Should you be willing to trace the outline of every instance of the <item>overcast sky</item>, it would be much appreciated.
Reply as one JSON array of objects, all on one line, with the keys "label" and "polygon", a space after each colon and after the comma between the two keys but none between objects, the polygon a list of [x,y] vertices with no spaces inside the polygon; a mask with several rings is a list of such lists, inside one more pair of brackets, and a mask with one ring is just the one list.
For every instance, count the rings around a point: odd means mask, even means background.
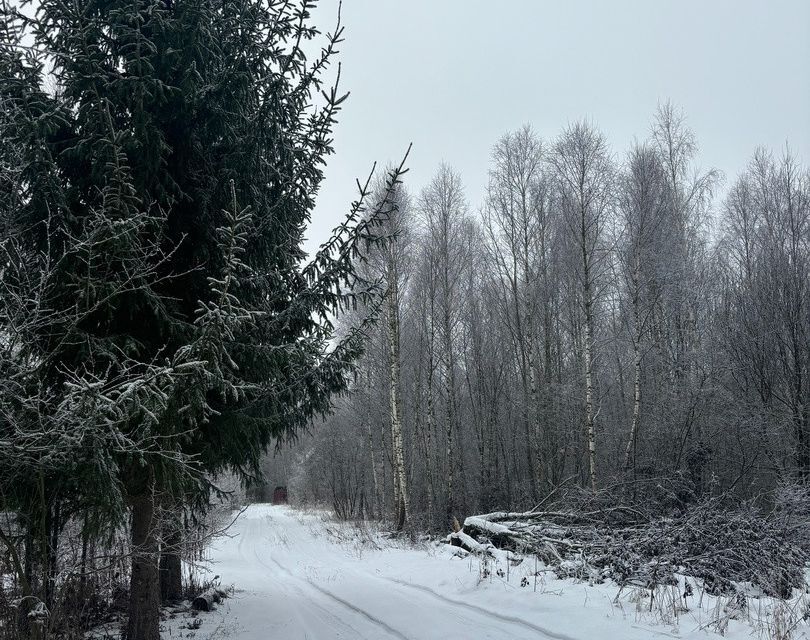
[{"label": "overcast sky", "polygon": [[[802,160],[810,162],[810,0],[500,0],[343,0],[342,88],[351,91],[335,131],[336,154],[331,157],[309,235],[310,249],[327,238],[355,196],[355,178],[366,175],[375,160],[382,164],[399,159],[410,141],[414,144],[406,183],[414,194],[428,181],[442,160],[461,172],[471,210],[477,210],[483,200],[491,147],[502,134],[529,122],[543,138],[551,138],[570,121],[588,117],[606,134],[620,160],[633,140],[646,138],[657,103],[669,99],[684,110],[700,146],[699,165],[721,169],[730,183],[760,144],[781,152],[787,142]],[[321,0],[314,19],[322,30],[331,30],[339,1]]]}]

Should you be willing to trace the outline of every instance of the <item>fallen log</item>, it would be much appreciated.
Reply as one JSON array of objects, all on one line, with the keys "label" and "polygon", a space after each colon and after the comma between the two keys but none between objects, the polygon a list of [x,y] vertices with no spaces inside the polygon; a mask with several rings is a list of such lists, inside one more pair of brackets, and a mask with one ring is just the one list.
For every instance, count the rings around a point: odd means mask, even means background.
[{"label": "fallen log", "polygon": [[470,552],[484,555],[488,553],[489,549],[485,545],[481,544],[473,538],[462,531],[458,531],[449,535],[451,545],[460,547]]},{"label": "fallen log", "polygon": [[482,517],[469,517],[465,519],[463,527],[461,531],[467,534],[476,541],[483,539],[487,539],[497,548],[516,551],[521,541],[521,534],[504,525],[492,522]]},{"label": "fallen log", "polygon": [[223,589],[211,588],[202,593],[193,599],[192,604],[193,608],[200,611],[211,611],[214,609],[214,605],[220,603],[223,598],[227,597],[227,594]]}]

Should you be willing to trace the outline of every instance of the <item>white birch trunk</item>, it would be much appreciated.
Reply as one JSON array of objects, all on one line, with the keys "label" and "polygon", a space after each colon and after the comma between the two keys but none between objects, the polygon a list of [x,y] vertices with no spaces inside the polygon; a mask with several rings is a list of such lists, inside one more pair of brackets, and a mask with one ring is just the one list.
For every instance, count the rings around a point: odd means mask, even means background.
[{"label": "white birch trunk", "polygon": [[639,307],[639,292],[640,269],[638,257],[636,257],[632,278],[633,294],[633,311],[635,330],[633,345],[634,371],[634,384],[633,407],[630,432],[625,450],[625,455],[623,469],[626,473],[630,468],[632,463],[635,468],[635,448],[640,418],[641,386],[641,321]]},{"label": "white birch trunk", "polygon": [[638,340],[634,344],[634,393],[633,408],[630,432],[625,450],[624,467],[626,473],[630,468],[632,459],[632,465],[635,466],[635,446],[640,418],[641,386],[641,358]]},{"label": "white birch trunk", "polygon": [[401,387],[399,317],[398,272],[393,264],[389,269],[388,304],[389,380],[390,411],[392,446],[392,454],[394,466],[394,501],[397,530],[403,529],[408,518],[409,508],[405,467],[401,419],[402,412]]},{"label": "white birch trunk", "polygon": [[434,497],[433,474],[431,462],[431,440],[435,422],[435,404],[433,387],[434,381],[434,365],[433,348],[432,320],[431,322],[431,329],[428,364],[427,399],[427,414],[425,438],[425,460],[427,480],[427,507],[429,523],[433,525]]},{"label": "white birch trunk", "polygon": [[586,433],[588,449],[589,472],[591,487],[594,491],[597,489],[596,449],[595,428],[595,423],[593,403],[593,394],[592,347],[592,321],[590,307],[590,302],[588,305],[585,332],[585,346],[584,350],[585,372],[586,394]]},{"label": "white birch trunk", "polygon": [[450,333],[450,321],[448,309],[445,308],[444,326],[445,338],[445,364],[446,368],[445,375],[445,385],[446,407],[445,420],[446,442],[446,452],[448,468],[447,483],[447,515],[448,521],[452,521],[453,513],[455,506],[454,486],[455,456],[453,435],[453,429],[455,417],[455,401],[454,397],[455,389],[454,366],[452,351],[452,341]]}]

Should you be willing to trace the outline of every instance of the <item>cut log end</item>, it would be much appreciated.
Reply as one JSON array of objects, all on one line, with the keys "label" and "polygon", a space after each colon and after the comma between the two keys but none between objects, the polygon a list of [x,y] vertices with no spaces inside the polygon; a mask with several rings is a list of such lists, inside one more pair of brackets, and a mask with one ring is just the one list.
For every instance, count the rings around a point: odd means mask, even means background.
[{"label": "cut log end", "polygon": [[202,593],[193,599],[192,603],[192,607],[196,610],[209,612],[214,610],[214,605],[218,603],[227,596],[227,592],[221,589],[211,588]]}]

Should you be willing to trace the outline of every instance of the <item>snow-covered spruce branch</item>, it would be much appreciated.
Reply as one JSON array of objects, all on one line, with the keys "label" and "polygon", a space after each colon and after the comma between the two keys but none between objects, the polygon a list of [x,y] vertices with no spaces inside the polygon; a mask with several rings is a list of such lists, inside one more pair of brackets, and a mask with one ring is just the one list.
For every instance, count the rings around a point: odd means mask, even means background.
[{"label": "snow-covered spruce branch", "polygon": [[300,299],[301,304],[312,305],[313,301],[322,300],[325,293],[330,305],[310,306],[310,311],[327,320],[330,313],[349,308],[355,308],[358,301],[367,303],[375,293],[379,293],[380,283],[366,281],[350,267],[356,261],[363,261],[372,245],[389,243],[394,239],[377,232],[396,210],[396,193],[406,171],[405,164],[411,149],[410,144],[399,165],[390,170],[386,175],[384,189],[375,193],[377,199],[369,206],[367,202],[372,195],[371,183],[374,176],[374,167],[364,183],[357,182],[359,196],[352,204],[350,212],[344,222],[333,230],[332,235],[318,250],[313,259],[302,269],[302,275],[308,286]]}]

